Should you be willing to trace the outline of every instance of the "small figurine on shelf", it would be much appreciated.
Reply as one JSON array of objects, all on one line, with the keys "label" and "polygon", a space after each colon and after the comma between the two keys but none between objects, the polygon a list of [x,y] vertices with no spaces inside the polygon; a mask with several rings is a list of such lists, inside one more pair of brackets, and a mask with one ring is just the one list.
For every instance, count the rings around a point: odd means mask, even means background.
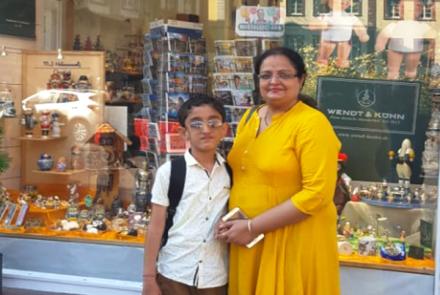
[{"label": "small figurine on shelf", "polygon": [[338,216],[340,216],[344,208],[346,203],[351,199],[350,185],[351,179],[345,172],[344,165],[347,160],[348,160],[348,156],[344,153],[339,153],[338,157],[338,161],[337,182],[333,200],[337,209]]},{"label": "small figurine on shelf", "polygon": [[77,145],[73,145],[71,149],[71,168],[74,170],[78,170],[83,168],[83,164],[81,148],[80,146],[76,144]]},{"label": "small figurine on shelf", "polygon": [[85,92],[89,91],[92,87],[91,83],[89,81],[88,77],[85,75],[81,75],[78,80],[78,82],[74,84],[73,88],[81,92]]},{"label": "small figurine on shelf", "polygon": [[47,89],[58,89],[62,88],[62,79],[61,74],[57,71],[59,70],[54,70],[52,74],[51,73],[50,78],[47,84]]},{"label": "small figurine on shelf", "polygon": [[59,172],[65,172],[67,167],[66,157],[65,159],[65,157],[62,157],[58,158],[56,165],[56,171]]},{"label": "small figurine on shelf", "polygon": [[73,183],[67,185],[69,196],[69,203],[76,203],[76,202],[79,196],[78,189],[78,188],[77,184]]},{"label": "small figurine on shelf", "polygon": [[39,119],[40,123],[40,127],[42,135],[43,138],[47,138],[49,134],[49,130],[51,129],[51,123],[50,112],[48,111],[43,111],[40,116]]},{"label": "small figurine on shelf", "polygon": [[92,42],[90,38],[90,37],[89,35],[86,39],[83,49],[83,50],[88,51],[94,50],[93,49]]},{"label": "small figurine on shelf", "polygon": [[71,77],[71,71],[69,70],[67,70],[62,72],[62,80],[61,84],[62,88],[67,89],[71,88],[73,83]]},{"label": "small figurine on shelf", "polygon": [[73,47],[73,51],[74,50],[78,51],[81,50],[81,45],[80,36],[81,35],[77,34],[74,39]]},{"label": "small figurine on shelf", "polygon": [[28,110],[23,110],[23,116],[21,122],[22,126],[23,124],[25,128],[25,135],[28,137],[32,137],[33,135],[33,129],[35,128],[37,121],[35,117],[32,109],[26,109]]},{"label": "small figurine on shelf", "polygon": [[38,166],[41,171],[48,171],[52,169],[53,165],[53,161],[52,156],[46,153],[43,153],[37,162]]},{"label": "small figurine on shelf", "polygon": [[59,115],[57,112],[53,112],[51,115],[52,118],[51,123],[52,133],[52,137],[60,137],[61,135],[61,130],[60,126],[63,126],[64,124],[59,122]]},{"label": "small figurine on shelf", "polygon": [[93,50],[94,49],[96,51],[104,51],[104,48],[102,44],[100,35],[97,35],[96,40],[94,46]]},{"label": "small figurine on shelf", "polygon": [[411,141],[407,138],[402,141],[401,148],[397,152],[397,156],[394,151],[389,151],[388,154],[390,160],[396,159],[397,163],[396,164],[396,172],[399,180],[410,180],[412,172],[410,164],[413,162],[415,155],[414,151],[411,146]]}]

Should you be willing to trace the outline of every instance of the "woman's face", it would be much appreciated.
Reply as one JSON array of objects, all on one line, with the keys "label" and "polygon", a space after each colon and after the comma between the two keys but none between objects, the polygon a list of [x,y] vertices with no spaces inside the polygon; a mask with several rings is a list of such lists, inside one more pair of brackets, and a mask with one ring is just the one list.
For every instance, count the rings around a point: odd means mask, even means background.
[{"label": "woman's face", "polygon": [[290,62],[288,58],[282,55],[274,55],[266,58],[261,65],[259,76],[259,83],[260,93],[263,99],[267,104],[277,106],[287,106],[298,100],[297,98],[302,86],[304,78],[297,77],[297,72]]}]

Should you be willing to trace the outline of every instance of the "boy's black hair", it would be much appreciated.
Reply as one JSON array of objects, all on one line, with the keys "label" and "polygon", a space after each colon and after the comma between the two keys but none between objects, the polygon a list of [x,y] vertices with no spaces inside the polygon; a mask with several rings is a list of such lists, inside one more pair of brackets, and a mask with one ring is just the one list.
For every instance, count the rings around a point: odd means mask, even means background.
[{"label": "boy's black hair", "polygon": [[197,107],[206,105],[210,106],[220,114],[224,123],[226,117],[225,110],[223,104],[219,101],[208,95],[204,94],[191,94],[189,99],[183,103],[178,111],[178,116],[179,124],[183,127],[185,127],[185,121],[193,107]]}]

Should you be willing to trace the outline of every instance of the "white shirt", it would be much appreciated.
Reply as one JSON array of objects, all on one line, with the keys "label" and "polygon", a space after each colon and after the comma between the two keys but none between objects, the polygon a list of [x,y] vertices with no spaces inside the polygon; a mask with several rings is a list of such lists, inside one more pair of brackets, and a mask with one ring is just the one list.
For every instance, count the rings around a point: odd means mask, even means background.
[{"label": "white shirt", "polygon": [[[214,237],[214,228],[216,224],[225,213],[230,190],[230,179],[224,164],[225,160],[217,153],[216,162],[210,175],[195,159],[188,151],[184,155],[186,163],[186,177],[182,197],[177,207],[172,226],[169,231],[168,240],[164,247],[160,250],[157,264],[158,272],[169,279],[202,289],[222,286],[227,284],[228,263],[227,246],[224,242],[217,241]],[[171,169],[171,163],[167,162],[158,169],[152,191],[152,203],[168,207],[170,202],[167,196]]]}]

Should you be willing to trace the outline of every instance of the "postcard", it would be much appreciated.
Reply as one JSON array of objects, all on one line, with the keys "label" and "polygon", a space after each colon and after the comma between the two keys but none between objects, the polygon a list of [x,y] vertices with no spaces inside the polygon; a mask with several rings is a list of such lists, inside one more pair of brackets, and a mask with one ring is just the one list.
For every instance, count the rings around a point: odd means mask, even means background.
[{"label": "postcard", "polygon": [[268,50],[273,48],[277,48],[282,46],[282,39],[262,39],[261,42],[261,47],[263,51]]},{"label": "postcard", "polygon": [[222,89],[227,89],[227,90],[231,89],[231,83],[232,75],[230,74],[224,74],[214,73],[213,76],[213,81],[214,83],[213,88],[217,90]]},{"label": "postcard", "polygon": [[235,55],[235,45],[233,40],[216,40],[215,42],[214,40],[215,52],[217,56],[228,56]]},{"label": "postcard", "polygon": [[234,103],[237,106],[244,106],[248,107],[253,105],[254,104],[253,99],[252,91],[248,90],[234,90],[232,92]]},{"label": "postcard", "polygon": [[225,106],[226,116],[226,121],[229,123],[238,123],[245,112],[247,111],[248,107],[238,106]]},{"label": "postcard", "polygon": [[253,58],[251,57],[235,57],[234,60],[235,68],[236,72],[242,72],[249,73],[253,73],[254,68],[253,67]]},{"label": "postcard", "polygon": [[220,101],[221,101],[223,105],[234,105],[232,94],[230,90],[214,90],[214,97]]},{"label": "postcard", "polygon": [[248,56],[253,57],[257,55],[257,39],[236,39],[234,40],[235,46],[235,51],[237,56]]},{"label": "postcard", "polygon": [[167,106],[166,104],[167,112],[167,116],[169,120],[177,120],[178,111],[180,107],[185,101],[189,99],[189,94],[187,93],[168,93],[166,94],[167,98]]},{"label": "postcard", "polygon": [[191,39],[190,42],[190,49],[191,53],[198,55],[201,55],[206,54],[206,40],[204,39]]},{"label": "postcard", "polygon": [[188,37],[186,34],[176,33],[170,33],[169,31],[168,36],[168,48],[169,48],[171,52],[178,53],[188,53],[189,51],[189,44]]},{"label": "postcard", "polygon": [[231,80],[232,82],[230,87],[234,90],[254,90],[255,88],[253,76],[253,74],[249,73],[234,73]]},{"label": "postcard", "polygon": [[214,59],[215,71],[218,73],[231,73],[236,72],[234,57],[230,56],[215,56]]},{"label": "postcard", "polygon": [[185,139],[180,133],[176,134],[169,133],[165,135],[166,143],[166,152],[168,153],[172,153],[177,154],[175,153],[184,154],[187,148],[187,142]]}]

